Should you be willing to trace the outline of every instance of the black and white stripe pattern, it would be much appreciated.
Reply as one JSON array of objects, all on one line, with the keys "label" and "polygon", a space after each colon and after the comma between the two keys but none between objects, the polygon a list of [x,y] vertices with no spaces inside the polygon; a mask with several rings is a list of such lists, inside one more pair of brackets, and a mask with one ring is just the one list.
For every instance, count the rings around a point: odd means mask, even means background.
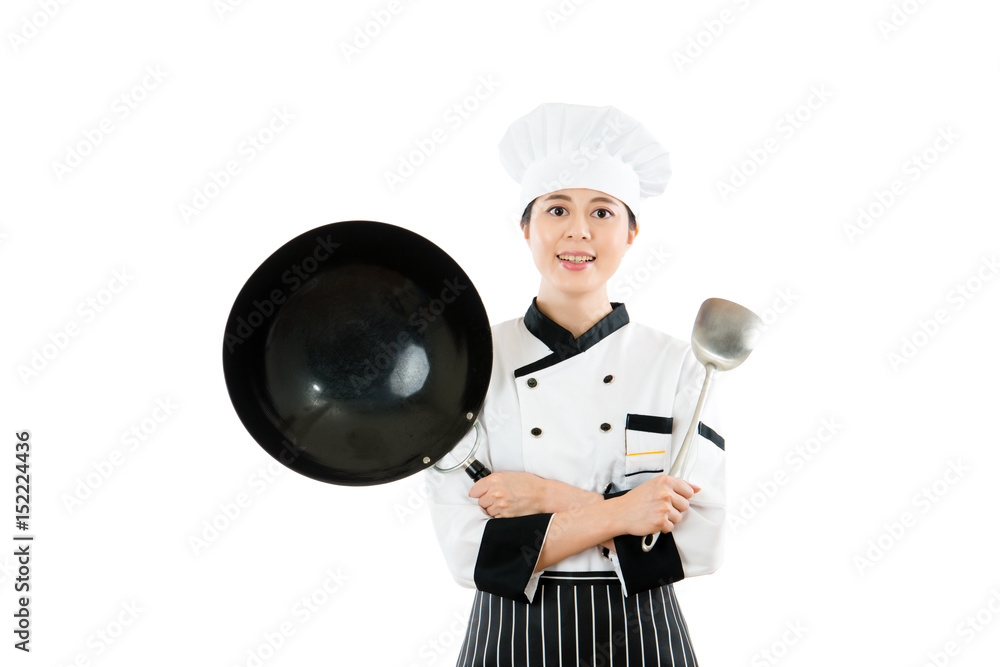
[{"label": "black and white stripe pattern", "polygon": [[521,666],[556,667],[563,665],[578,665],[582,667],[642,667],[650,665],[668,665],[674,667],[698,667],[686,624],[670,583],[624,598],[619,580],[613,572],[588,572],[572,573],[555,572],[541,576],[532,604],[480,591],[476,593],[457,667],[490,666]]}]

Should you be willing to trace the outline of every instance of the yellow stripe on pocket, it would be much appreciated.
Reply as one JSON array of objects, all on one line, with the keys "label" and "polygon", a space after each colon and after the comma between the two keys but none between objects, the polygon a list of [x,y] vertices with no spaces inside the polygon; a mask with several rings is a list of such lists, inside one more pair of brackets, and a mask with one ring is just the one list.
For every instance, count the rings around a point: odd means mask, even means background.
[{"label": "yellow stripe on pocket", "polygon": [[672,419],[653,415],[628,414],[626,419],[625,438],[625,478],[645,473],[652,474],[664,473],[665,464],[670,448]]}]

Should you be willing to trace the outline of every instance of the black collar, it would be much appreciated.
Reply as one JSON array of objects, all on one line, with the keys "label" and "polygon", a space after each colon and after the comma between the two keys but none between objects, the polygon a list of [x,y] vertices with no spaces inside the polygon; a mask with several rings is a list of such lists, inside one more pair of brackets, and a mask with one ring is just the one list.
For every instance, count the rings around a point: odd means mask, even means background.
[{"label": "black collar", "polygon": [[515,370],[516,377],[545,368],[587,350],[628,323],[629,317],[624,304],[619,302],[612,302],[612,311],[576,339],[570,332],[546,316],[538,309],[535,296],[526,312],[523,321],[528,331],[548,346],[554,353],[533,363]]}]

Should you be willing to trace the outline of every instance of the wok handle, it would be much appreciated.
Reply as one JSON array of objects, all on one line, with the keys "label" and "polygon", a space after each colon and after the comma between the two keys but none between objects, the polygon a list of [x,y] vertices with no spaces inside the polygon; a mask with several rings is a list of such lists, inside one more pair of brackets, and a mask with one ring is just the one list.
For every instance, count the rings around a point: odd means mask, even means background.
[{"label": "wok handle", "polygon": [[[693,417],[680,450],[667,475],[679,478],[686,461],[688,454],[699,424],[702,411],[708,392],[713,374],[716,370],[715,364],[708,363],[706,367],[706,373],[702,389],[695,410]],[[642,543],[642,548],[645,553],[651,551],[661,533],[644,536]]]},{"label": "wok handle", "polygon": [[469,464],[465,469],[465,472],[471,477],[474,482],[478,481],[490,475],[491,471],[476,459],[472,459]]},{"label": "wok handle", "polygon": [[475,482],[490,475],[491,471],[474,457],[478,451],[482,434],[481,428],[478,419],[474,424],[476,434],[476,438],[472,449],[464,463],[463,468],[470,478]]}]

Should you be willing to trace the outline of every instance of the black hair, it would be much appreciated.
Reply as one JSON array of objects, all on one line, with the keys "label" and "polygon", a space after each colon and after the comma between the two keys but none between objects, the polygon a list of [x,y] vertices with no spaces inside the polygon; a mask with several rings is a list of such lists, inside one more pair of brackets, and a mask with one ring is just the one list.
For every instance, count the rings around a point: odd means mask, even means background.
[{"label": "black hair", "polygon": [[[537,198],[529,202],[522,215],[521,224],[522,228],[530,223],[531,214],[533,206]],[[629,231],[634,231],[637,225],[636,218],[630,207],[622,202],[626,209],[628,216]]]}]

